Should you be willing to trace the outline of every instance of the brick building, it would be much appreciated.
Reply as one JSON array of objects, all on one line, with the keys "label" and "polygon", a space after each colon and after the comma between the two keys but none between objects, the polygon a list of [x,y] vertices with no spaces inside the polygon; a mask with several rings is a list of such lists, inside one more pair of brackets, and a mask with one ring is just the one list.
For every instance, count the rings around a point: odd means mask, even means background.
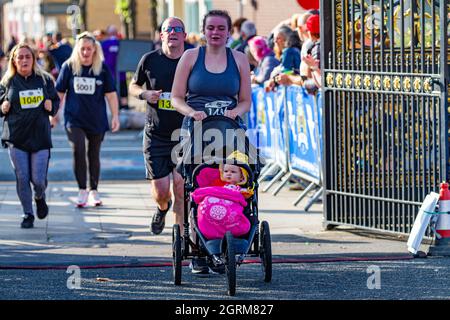
[{"label": "brick building", "polygon": [[200,32],[200,26],[204,15],[208,10],[215,9],[223,9],[229,12],[233,20],[242,16],[256,23],[257,30],[259,35],[268,35],[273,28],[281,21],[289,18],[295,13],[299,13],[304,10],[298,5],[296,0],[256,0],[254,1],[248,0],[166,0],[170,8],[168,14],[182,17],[185,19],[187,31]]},{"label": "brick building", "polygon": [[[113,24],[120,28],[121,24],[120,16],[115,13],[115,0],[81,0],[77,1],[69,0],[14,0],[6,1],[4,0],[0,2],[1,8],[1,34],[3,43],[8,41],[12,35],[17,36],[20,40],[25,35],[32,38],[39,37],[47,33],[59,31],[66,37],[70,37],[72,34],[71,14],[79,14],[79,29],[92,31],[98,29],[106,29],[107,26]],[[136,11],[136,38],[147,38],[151,37],[150,9],[150,0],[134,0]],[[80,9],[76,11],[67,12],[72,5],[77,5]]]},{"label": "brick building", "polygon": [[[79,29],[92,31],[98,29],[103,29],[112,24],[121,27],[120,17],[114,12],[116,0],[0,0],[0,12],[1,30],[0,35],[3,45],[14,35],[20,38],[25,34],[30,37],[39,37],[46,33],[59,31],[68,37],[72,35],[69,15],[66,10],[73,4],[79,5],[82,24]],[[259,35],[267,35],[282,20],[290,18],[294,13],[298,13],[302,10],[295,0],[161,0],[157,0],[158,4],[157,8],[158,24],[166,17],[173,15],[183,18],[188,32],[200,32],[200,27],[204,14],[210,9],[223,9],[228,10],[233,19],[243,16],[255,22]],[[135,4],[135,38],[150,39],[154,35],[151,25],[150,8],[151,0],[132,0]]]}]

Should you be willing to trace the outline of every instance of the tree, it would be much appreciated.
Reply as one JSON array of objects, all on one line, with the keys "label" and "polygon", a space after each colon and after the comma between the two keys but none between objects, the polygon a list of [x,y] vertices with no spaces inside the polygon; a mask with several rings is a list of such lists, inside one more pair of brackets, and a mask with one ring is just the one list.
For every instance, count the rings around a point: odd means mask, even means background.
[{"label": "tree", "polygon": [[151,34],[152,39],[154,38],[155,34],[155,32],[158,28],[158,16],[157,12],[158,0],[150,0],[150,12],[151,22],[151,26],[152,36]]},{"label": "tree", "polygon": [[128,39],[132,39],[135,37],[136,29],[136,9],[135,11],[136,4],[136,0],[116,0],[116,4],[115,13],[119,15],[122,23],[122,27],[125,33],[125,37]]}]

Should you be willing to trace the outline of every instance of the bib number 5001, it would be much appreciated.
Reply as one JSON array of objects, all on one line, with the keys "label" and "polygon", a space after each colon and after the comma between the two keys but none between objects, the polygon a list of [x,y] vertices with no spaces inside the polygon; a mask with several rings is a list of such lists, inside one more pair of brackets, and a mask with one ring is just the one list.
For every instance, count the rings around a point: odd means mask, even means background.
[{"label": "bib number 5001", "polygon": [[95,93],[95,88],[96,90],[95,83],[95,78],[75,77],[74,80],[74,89],[75,93],[80,94],[91,95]]}]

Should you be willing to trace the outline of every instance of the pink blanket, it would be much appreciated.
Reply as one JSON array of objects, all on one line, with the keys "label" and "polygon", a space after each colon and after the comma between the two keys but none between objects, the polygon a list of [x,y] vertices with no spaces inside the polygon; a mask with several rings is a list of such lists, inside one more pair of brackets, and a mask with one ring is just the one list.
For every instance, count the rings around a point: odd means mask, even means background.
[{"label": "pink blanket", "polygon": [[192,198],[198,205],[198,226],[203,235],[208,239],[221,239],[228,230],[236,237],[246,234],[250,229],[250,223],[243,213],[243,210],[247,203],[243,195],[238,191],[223,187],[206,187],[196,189],[192,194]]}]

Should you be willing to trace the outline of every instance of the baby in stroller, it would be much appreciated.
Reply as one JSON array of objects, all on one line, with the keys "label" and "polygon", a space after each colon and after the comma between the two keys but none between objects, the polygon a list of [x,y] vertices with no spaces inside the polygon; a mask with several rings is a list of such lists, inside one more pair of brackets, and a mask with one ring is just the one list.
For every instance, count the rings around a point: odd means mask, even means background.
[{"label": "baby in stroller", "polygon": [[[240,237],[248,234],[251,227],[251,223],[244,213],[244,210],[247,205],[247,201],[253,194],[253,190],[246,187],[249,175],[245,168],[235,164],[227,163],[219,164],[219,169],[207,167],[203,169],[196,178],[199,186],[191,195],[192,199],[197,205],[197,225],[199,230],[206,240],[222,239],[229,230],[234,237]],[[227,161],[232,160],[244,164],[248,164],[248,156],[237,151],[235,151],[227,157]],[[212,256],[212,260],[220,261],[219,255]]]},{"label": "baby in stroller", "polygon": [[225,163],[219,167],[220,175],[220,179],[219,186],[210,186],[196,189],[192,194],[192,198],[198,206],[198,226],[203,235],[209,240],[216,239],[222,239],[226,232],[230,231],[234,237],[238,237],[247,234],[250,228],[250,223],[243,212],[247,204],[246,199],[252,195],[252,191],[242,187],[247,181],[248,174],[245,169],[237,165],[229,164]]}]

